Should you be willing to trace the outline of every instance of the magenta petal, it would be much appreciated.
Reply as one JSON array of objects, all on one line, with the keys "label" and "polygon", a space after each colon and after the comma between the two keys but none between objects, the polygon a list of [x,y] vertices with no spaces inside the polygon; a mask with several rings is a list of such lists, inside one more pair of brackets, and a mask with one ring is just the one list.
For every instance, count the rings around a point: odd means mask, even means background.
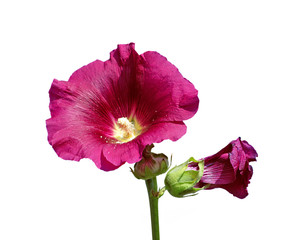
[{"label": "magenta petal", "polygon": [[51,125],[52,121],[48,120],[47,123],[48,129],[51,133],[49,140],[50,145],[51,144],[58,155],[60,157],[66,160],[73,160],[78,161],[82,158],[84,157],[84,151],[83,153],[82,143],[76,138],[72,136],[72,130],[67,128],[57,131],[53,134],[53,128],[50,126],[57,126],[55,125]]},{"label": "magenta petal", "polygon": [[166,139],[171,139],[169,140],[175,141],[182,137],[186,132],[186,125],[182,122],[165,122],[163,123],[158,123],[151,126],[150,127],[148,131],[142,134],[139,138],[139,140],[144,146],[150,144],[150,142],[158,143],[161,142]]},{"label": "magenta petal", "polygon": [[237,173],[236,179],[233,183],[220,186],[235,196],[241,199],[245,198],[248,194],[247,187],[250,182],[253,172],[253,170],[251,166],[248,166],[248,168],[245,172],[239,173]]},{"label": "magenta petal", "polygon": [[119,165],[115,165],[111,162],[113,161],[108,161],[104,155],[103,152],[100,158],[100,165],[97,165],[97,167],[105,171],[110,171],[114,170],[118,168],[122,165],[124,164],[124,162]]},{"label": "magenta petal", "polygon": [[256,159],[254,159],[258,156],[254,148],[245,141],[241,141],[241,139],[239,138],[230,143],[232,146],[232,150],[230,153],[230,160],[236,172],[239,169],[241,171],[247,168],[248,162],[252,161],[256,161]]},{"label": "magenta petal", "polygon": [[[104,62],[97,60],[79,69],[72,74],[68,82],[54,80],[50,90],[50,104],[51,118],[47,120],[48,140],[60,157],[65,159],[78,161],[82,158],[89,158],[93,160],[97,167],[107,171],[116,169],[126,162],[133,163],[140,160],[142,152],[146,145],[160,142],[166,139],[177,140],[185,134],[186,128],[183,121],[193,116],[197,112],[199,102],[196,89],[188,80],[184,79],[175,66],[168,62],[166,58],[155,52],[147,52],[139,56],[134,49],[134,43],[124,45],[119,45],[117,49],[111,52],[109,60]],[[133,132],[123,133],[124,139],[115,134],[115,128],[120,120],[124,119],[135,126]]]},{"label": "magenta petal", "polygon": [[55,79],[54,80],[51,87],[49,92],[50,100],[51,102],[58,99],[63,98],[68,96],[70,92],[69,93],[68,86],[68,82],[63,81],[59,81]]},{"label": "magenta petal", "polygon": [[104,146],[103,153],[106,159],[110,160],[114,164],[119,166],[126,162],[130,163],[134,163],[139,161],[141,160],[142,152],[144,149],[145,145],[138,144],[136,141],[132,141],[127,143],[121,144],[108,144]]},{"label": "magenta petal", "polygon": [[[227,161],[223,158],[222,157],[217,161],[213,161],[215,162],[208,163],[205,165],[205,169],[201,181],[204,182],[211,184],[227,184],[231,183],[235,181],[235,176],[233,167],[228,160]],[[228,159],[228,154],[225,155],[227,155],[227,159]]]},{"label": "magenta petal", "polygon": [[256,157],[258,157],[258,155],[255,149],[250,145],[249,144],[248,142],[244,140],[243,142],[242,140],[242,147],[246,155],[246,156],[249,160],[250,161],[256,161]]},{"label": "magenta petal", "polygon": [[[103,83],[99,80],[103,78],[104,78],[106,74],[104,70],[104,62],[100,61],[101,60],[96,60],[96,61],[89,63],[89,64],[82,67],[74,72],[70,77],[68,82],[74,85],[75,86],[85,90],[87,90],[91,89],[96,86],[96,84],[102,85]],[[98,91],[101,88],[97,88]]]},{"label": "magenta petal", "polygon": [[[156,95],[154,104],[156,109],[158,110],[157,119],[159,121],[182,121],[192,117],[197,112],[199,101],[197,95],[198,91],[194,88],[193,84],[183,77],[175,66],[170,63],[167,59],[156,52],[147,52],[142,55],[145,61],[144,75],[145,79],[144,84],[147,94],[143,97],[146,99],[150,99],[152,94]],[[159,88],[161,84],[162,88]]]}]

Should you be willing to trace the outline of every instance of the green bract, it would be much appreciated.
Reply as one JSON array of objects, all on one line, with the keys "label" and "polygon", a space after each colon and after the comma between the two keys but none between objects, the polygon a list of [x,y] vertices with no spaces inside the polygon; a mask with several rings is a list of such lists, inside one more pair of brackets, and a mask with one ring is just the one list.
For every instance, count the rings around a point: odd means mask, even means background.
[{"label": "green bract", "polygon": [[[166,189],[172,196],[177,197],[182,197],[189,196],[194,194],[198,191],[202,189],[200,188],[196,188],[194,187],[200,180],[203,174],[204,168],[204,160],[198,161],[193,158],[191,158],[184,163],[171,169],[167,174],[165,178],[165,183]],[[188,169],[188,164],[191,162],[197,162],[200,169],[196,170]]]}]

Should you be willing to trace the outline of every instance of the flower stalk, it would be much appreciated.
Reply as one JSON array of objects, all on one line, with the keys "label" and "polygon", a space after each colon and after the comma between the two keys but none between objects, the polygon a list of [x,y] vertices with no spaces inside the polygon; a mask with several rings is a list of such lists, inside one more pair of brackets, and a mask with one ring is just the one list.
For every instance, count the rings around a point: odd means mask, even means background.
[{"label": "flower stalk", "polygon": [[145,180],[146,185],[148,193],[150,208],[151,220],[152,236],[152,240],[160,240],[159,225],[158,203],[159,198],[156,195],[156,194],[158,190],[157,181],[156,177],[153,177],[153,178]]}]

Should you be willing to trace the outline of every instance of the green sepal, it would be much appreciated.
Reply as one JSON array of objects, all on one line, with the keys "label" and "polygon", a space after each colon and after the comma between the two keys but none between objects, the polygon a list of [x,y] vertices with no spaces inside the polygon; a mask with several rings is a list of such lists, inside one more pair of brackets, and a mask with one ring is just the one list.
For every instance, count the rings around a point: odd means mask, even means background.
[{"label": "green sepal", "polygon": [[176,166],[169,170],[166,176],[165,181],[172,183],[179,181],[179,180],[182,176],[182,173],[187,169],[188,161],[186,161],[186,162],[180,165]]}]

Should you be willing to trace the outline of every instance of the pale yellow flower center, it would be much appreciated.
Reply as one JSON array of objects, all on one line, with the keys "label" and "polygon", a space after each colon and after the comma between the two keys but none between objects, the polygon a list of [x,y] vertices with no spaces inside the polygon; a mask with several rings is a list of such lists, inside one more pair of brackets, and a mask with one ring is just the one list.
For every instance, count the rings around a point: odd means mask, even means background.
[{"label": "pale yellow flower center", "polygon": [[139,124],[138,124],[136,120],[130,120],[125,117],[124,117],[117,119],[117,122],[114,127],[114,138],[118,140],[119,142],[117,143],[123,143],[128,142],[132,140],[138,136],[141,132],[141,128]]}]

